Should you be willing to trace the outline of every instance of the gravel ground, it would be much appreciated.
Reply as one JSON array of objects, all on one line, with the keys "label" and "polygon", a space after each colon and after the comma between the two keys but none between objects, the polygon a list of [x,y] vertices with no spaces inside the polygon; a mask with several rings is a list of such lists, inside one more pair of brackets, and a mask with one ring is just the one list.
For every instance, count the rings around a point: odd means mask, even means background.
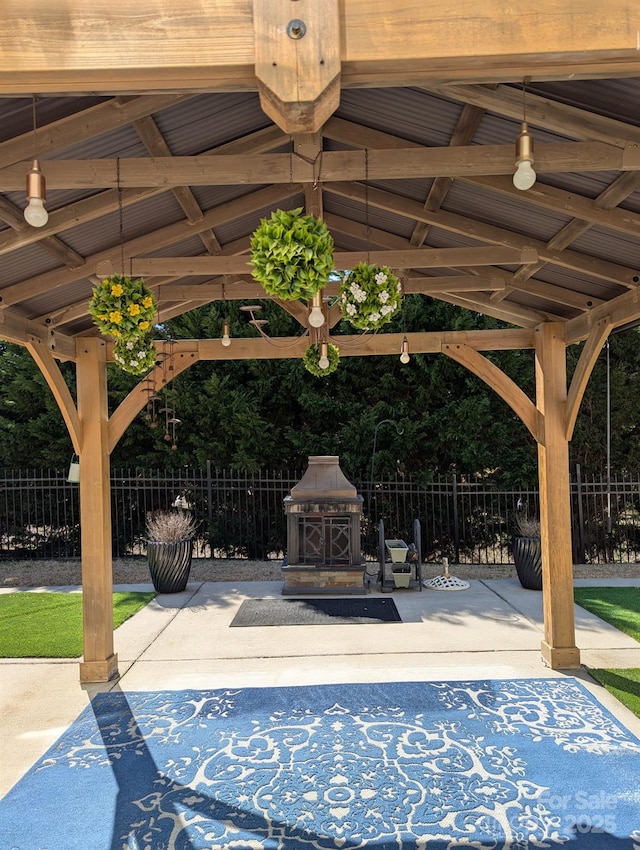
[{"label": "gravel ground", "polygon": [[[81,583],[81,559],[65,560],[14,560],[0,561],[0,587],[29,587],[75,585]],[[191,581],[277,581],[282,579],[281,562],[276,560],[268,561],[194,559],[190,576]],[[575,565],[574,572],[575,578],[640,578],[640,564],[609,564],[605,565]],[[146,558],[114,559],[113,566],[113,579],[115,584],[141,583],[150,581]],[[511,565],[450,565],[450,574],[462,579],[494,579],[516,577],[515,568]],[[442,573],[441,564],[425,563],[423,567],[423,578],[430,578]]]}]

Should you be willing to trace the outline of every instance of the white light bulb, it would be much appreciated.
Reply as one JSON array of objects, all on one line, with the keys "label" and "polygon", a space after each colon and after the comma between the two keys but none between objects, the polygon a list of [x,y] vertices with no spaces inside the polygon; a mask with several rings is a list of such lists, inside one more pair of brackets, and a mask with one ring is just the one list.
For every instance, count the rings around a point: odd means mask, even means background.
[{"label": "white light bulb", "polygon": [[44,202],[41,198],[33,197],[29,199],[28,205],[24,211],[24,217],[27,223],[34,227],[43,227],[48,221],[49,216],[44,206]]},{"label": "white light bulb", "polygon": [[317,328],[323,326],[325,320],[323,312],[321,307],[316,305],[312,307],[309,316],[309,323],[312,327]]},{"label": "white light bulb", "polygon": [[400,358],[401,363],[405,364],[409,363],[410,359],[410,354],[406,351],[402,351]]},{"label": "white light bulb", "polygon": [[521,160],[517,165],[516,170],[513,176],[513,183],[516,188],[520,190],[528,190],[535,184],[536,178],[536,173],[529,160]]},{"label": "white light bulb", "polygon": [[330,366],[328,356],[324,355],[319,358],[318,364],[320,369],[325,370]]},{"label": "white light bulb", "polygon": [[229,331],[229,322],[225,321],[223,324],[223,332],[221,340],[222,346],[226,347],[230,346],[231,342]]}]

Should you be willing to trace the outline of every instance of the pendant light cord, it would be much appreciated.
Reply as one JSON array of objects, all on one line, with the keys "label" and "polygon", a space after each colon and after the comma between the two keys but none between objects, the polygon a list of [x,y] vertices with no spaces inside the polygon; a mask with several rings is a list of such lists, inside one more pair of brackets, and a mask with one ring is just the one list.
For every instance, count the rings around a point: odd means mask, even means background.
[{"label": "pendant light cord", "polygon": [[369,176],[369,153],[367,148],[365,148],[365,223],[366,231],[367,253],[367,264],[370,264],[370,233],[369,210],[369,188],[368,184]]},{"label": "pendant light cord", "polygon": [[124,247],[125,243],[123,216],[123,192],[121,183],[120,164],[120,158],[116,157],[116,164],[117,187],[118,203],[119,225],[120,254],[121,256],[121,273],[124,278],[125,275],[125,251]]},{"label": "pendant light cord", "polygon": [[37,136],[37,126],[36,103],[36,96],[37,95],[33,94],[32,99],[32,116],[33,138],[33,158],[36,159],[38,158]]}]

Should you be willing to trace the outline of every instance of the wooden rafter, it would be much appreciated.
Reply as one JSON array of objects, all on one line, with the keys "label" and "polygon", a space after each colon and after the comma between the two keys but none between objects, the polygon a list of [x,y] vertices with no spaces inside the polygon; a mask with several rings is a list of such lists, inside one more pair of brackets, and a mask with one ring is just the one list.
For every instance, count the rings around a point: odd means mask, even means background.
[{"label": "wooden rafter", "polygon": [[[635,286],[634,277],[636,271],[609,261],[602,260],[572,251],[552,251],[541,241],[512,231],[456,214],[442,211],[432,212],[425,210],[421,204],[380,189],[371,188],[367,194],[369,204],[405,217],[434,224],[439,228],[492,244],[499,244],[522,248],[528,247],[536,250],[540,256],[559,266],[584,272],[586,274],[629,287]],[[364,187],[359,184],[332,183],[325,185],[325,190],[342,197],[364,202]]]}]

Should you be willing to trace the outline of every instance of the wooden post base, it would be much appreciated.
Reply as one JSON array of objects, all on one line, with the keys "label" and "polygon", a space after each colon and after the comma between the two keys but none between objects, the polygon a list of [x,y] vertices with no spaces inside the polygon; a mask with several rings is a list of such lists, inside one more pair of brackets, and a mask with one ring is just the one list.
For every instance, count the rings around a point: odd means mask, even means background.
[{"label": "wooden post base", "polygon": [[118,676],[118,657],[116,653],[103,661],[80,662],[80,682],[85,683],[106,682]]},{"label": "wooden post base", "polygon": [[543,661],[553,670],[580,668],[580,651],[576,646],[568,647],[551,647],[544,639],[541,643],[541,652]]}]

